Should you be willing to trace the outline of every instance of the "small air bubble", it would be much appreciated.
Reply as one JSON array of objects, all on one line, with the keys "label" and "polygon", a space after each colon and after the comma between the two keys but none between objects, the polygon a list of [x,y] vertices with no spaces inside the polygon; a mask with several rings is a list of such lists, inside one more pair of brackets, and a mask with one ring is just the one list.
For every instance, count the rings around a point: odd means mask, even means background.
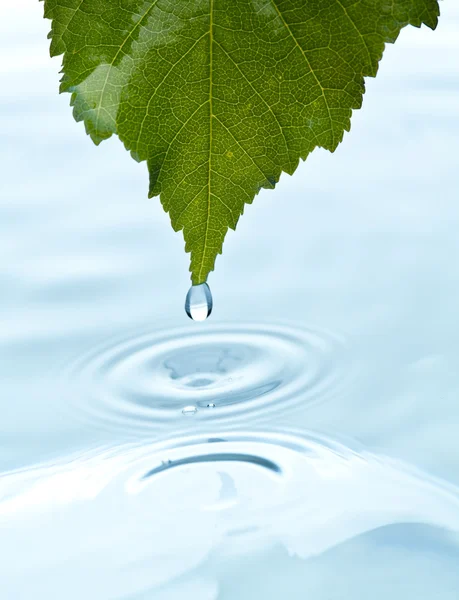
[{"label": "small air bubble", "polygon": [[190,405],[191,406],[187,406],[182,409],[182,414],[186,416],[192,416],[196,414],[197,413],[197,409],[196,406]]},{"label": "small air bubble", "polygon": [[207,406],[207,408],[214,408],[216,407],[215,403],[208,403]]}]

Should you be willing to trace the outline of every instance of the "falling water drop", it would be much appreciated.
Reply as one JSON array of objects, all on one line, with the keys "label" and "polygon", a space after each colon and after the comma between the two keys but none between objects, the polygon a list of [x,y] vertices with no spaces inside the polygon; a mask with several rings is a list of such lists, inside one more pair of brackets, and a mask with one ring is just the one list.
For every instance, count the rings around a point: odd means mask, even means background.
[{"label": "falling water drop", "polygon": [[185,406],[182,410],[182,414],[186,416],[192,416],[196,414],[197,413],[197,409],[196,406],[191,405],[189,406]]},{"label": "falling water drop", "polygon": [[203,284],[191,286],[187,294],[185,304],[185,309],[188,316],[195,321],[203,321],[211,314],[213,303],[211,291],[207,283],[203,283]]}]

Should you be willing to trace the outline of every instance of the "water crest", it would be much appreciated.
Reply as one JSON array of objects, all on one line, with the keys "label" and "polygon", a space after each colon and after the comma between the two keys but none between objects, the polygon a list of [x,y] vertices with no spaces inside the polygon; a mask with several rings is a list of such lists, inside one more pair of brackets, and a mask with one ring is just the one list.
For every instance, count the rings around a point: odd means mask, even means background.
[{"label": "water crest", "polygon": [[[459,532],[459,490],[393,459],[349,447],[320,436],[280,430],[228,432],[218,439],[205,435],[183,436],[156,444],[129,444],[30,470],[7,473],[0,480],[0,554],[2,558],[2,590],[6,597],[30,597],[30,579],[43,597],[58,598],[64,588],[66,600],[86,598],[210,598],[225,597],[249,599],[266,597],[263,586],[266,578],[288,572],[283,588],[289,598],[316,580],[320,592],[314,598],[332,597],[326,587],[330,573],[343,568],[362,585],[366,557],[381,547],[377,531],[418,523],[438,528],[429,545],[441,543],[457,563],[459,552],[442,534],[440,529]],[[408,552],[416,557],[418,571],[424,557],[418,533]],[[240,592],[234,588],[245,562],[251,563]],[[328,564],[331,550],[347,543],[340,560]],[[400,559],[400,544],[397,537],[391,547],[397,564]],[[41,543],[30,545],[30,531]],[[225,569],[211,568],[210,564],[225,564]],[[173,595],[175,585],[182,586],[178,595]],[[378,589],[386,584],[378,577]],[[412,587],[412,573],[406,579]],[[410,534],[403,528],[405,541]],[[88,531],[92,541],[88,546]]]}]

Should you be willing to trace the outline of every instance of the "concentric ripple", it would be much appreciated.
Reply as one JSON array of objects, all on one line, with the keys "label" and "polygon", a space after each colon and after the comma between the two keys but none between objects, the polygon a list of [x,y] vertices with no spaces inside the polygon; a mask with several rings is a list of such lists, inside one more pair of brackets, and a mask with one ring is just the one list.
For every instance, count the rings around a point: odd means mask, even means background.
[{"label": "concentric ripple", "polygon": [[[63,588],[67,600],[86,598],[136,598],[148,590],[151,598],[203,598],[234,597],[228,583],[238,579],[239,568],[248,560],[255,569],[253,580],[243,598],[265,597],[255,593],[264,580],[256,572],[268,575],[277,562],[265,563],[272,548],[282,548],[291,561],[287,575],[294,588],[313,575],[316,565],[302,561],[383,526],[418,523],[459,532],[459,490],[393,459],[348,447],[318,435],[273,431],[226,432],[219,439],[207,434],[183,436],[156,444],[127,444],[30,471],[16,471],[0,477],[0,549],[3,570],[2,585],[7,596],[27,597],[31,586],[49,598],[58,598]],[[361,565],[355,564],[356,577],[361,577]],[[30,544],[31,533],[41,544]],[[341,565],[334,562],[329,576]],[[208,568],[211,560],[220,568]],[[180,595],[172,594],[179,584]]]},{"label": "concentric ripple", "polygon": [[306,407],[311,404],[324,401],[342,393],[352,374],[351,354],[343,341],[336,335],[324,331],[295,329],[283,326],[261,325],[207,327],[198,333],[195,328],[141,334],[95,350],[72,367],[66,375],[66,387],[69,376],[74,393],[72,406],[87,422],[134,433],[155,428],[172,419],[191,420],[211,419],[216,420],[243,418],[249,413],[255,418],[297,403]]}]

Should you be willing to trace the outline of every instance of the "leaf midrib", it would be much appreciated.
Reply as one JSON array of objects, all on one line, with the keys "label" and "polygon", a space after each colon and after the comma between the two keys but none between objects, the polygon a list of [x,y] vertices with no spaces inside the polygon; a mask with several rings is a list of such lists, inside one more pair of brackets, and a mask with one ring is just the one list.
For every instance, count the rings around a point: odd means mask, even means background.
[{"label": "leaf midrib", "polygon": [[210,117],[209,122],[209,149],[207,199],[207,216],[204,237],[204,243],[202,252],[198,277],[198,283],[200,283],[202,278],[202,272],[204,267],[206,255],[210,219],[211,201],[211,181],[212,165],[213,121],[213,65],[213,20],[214,0],[210,0],[209,13],[209,113]]}]

